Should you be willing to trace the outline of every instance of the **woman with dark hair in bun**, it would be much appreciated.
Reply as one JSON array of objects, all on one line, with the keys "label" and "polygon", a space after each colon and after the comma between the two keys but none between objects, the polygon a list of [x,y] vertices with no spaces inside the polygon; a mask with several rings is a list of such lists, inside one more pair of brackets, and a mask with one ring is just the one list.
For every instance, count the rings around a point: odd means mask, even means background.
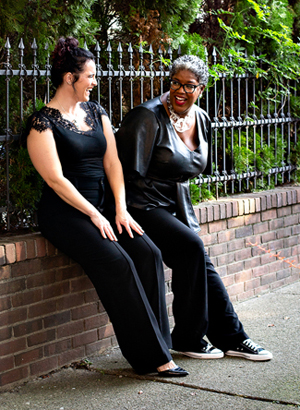
[{"label": "woman with dark hair in bun", "polygon": [[[89,102],[91,90],[96,86],[94,57],[92,53],[78,46],[78,41],[71,37],[59,40],[54,51],[51,74],[53,84],[56,88],[56,93],[50,102],[38,112],[34,113],[28,123],[27,147],[33,164],[45,182],[38,212],[39,224],[42,234],[55,246],[80,264],[91,280],[112,322],[118,342],[124,356],[138,373],[146,373],[158,371],[161,376],[173,377],[185,376],[189,373],[175,365],[169,352],[171,341],[167,312],[165,304],[164,272],[160,252],[126,210],[126,204],[122,169],[117,153],[115,141],[110,122],[103,108],[96,102]],[[105,190],[108,183],[112,192],[115,204],[113,211],[105,202]]]}]

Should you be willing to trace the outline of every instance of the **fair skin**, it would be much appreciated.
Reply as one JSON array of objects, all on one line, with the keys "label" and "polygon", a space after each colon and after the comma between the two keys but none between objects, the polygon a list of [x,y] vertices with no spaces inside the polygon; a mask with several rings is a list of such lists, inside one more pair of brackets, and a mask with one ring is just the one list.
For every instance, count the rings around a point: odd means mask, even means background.
[{"label": "fair skin", "polygon": [[[186,93],[182,86],[177,91],[170,89],[170,91],[162,95],[161,100],[169,116],[170,114],[167,104],[167,99],[168,93],[170,96],[170,102],[175,112],[181,117],[186,116],[189,111],[198,98],[202,93],[205,87],[204,85],[198,86],[193,93]],[[199,143],[197,134],[196,123],[196,117],[195,117],[191,128],[187,131],[181,132],[176,131],[179,137],[190,150],[193,151],[198,147]],[[199,83],[196,77],[191,71],[187,70],[181,70],[172,77],[173,80],[177,81],[182,84],[198,85]]]},{"label": "fair skin", "polygon": [[[86,200],[68,179],[64,177],[61,164],[59,159],[53,134],[50,129],[40,132],[32,129],[27,139],[27,147],[33,165],[48,185],[67,203],[90,217],[91,221],[99,230],[102,236],[112,241],[117,241],[116,236],[109,222],[90,202]],[[76,126],[84,132],[90,129],[85,120],[86,113],[80,106],[81,102],[89,101],[90,92],[97,83],[95,79],[96,69],[93,60],[87,60],[84,66],[84,70],[80,73],[79,78],[76,82],[73,74],[69,72],[64,75],[62,84],[58,87],[54,97],[46,106],[59,110],[64,119],[71,121],[76,118]],[[131,217],[126,208],[125,189],[122,167],[118,157],[115,140],[109,119],[104,114],[102,117],[103,129],[107,144],[107,148],[103,160],[104,169],[115,199],[116,211],[115,219],[118,232],[122,234],[123,226],[131,238],[133,236],[132,230],[142,236],[143,230],[137,222]],[[158,372],[176,367],[175,362],[171,361],[157,368]]]}]

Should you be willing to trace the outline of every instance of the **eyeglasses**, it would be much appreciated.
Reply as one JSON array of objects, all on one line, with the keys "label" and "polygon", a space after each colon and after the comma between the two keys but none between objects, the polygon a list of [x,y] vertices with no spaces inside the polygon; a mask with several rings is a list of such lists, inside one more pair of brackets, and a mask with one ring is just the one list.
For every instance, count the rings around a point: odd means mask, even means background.
[{"label": "eyeglasses", "polygon": [[188,84],[182,84],[179,82],[175,80],[170,80],[170,88],[175,91],[180,89],[182,87],[185,92],[191,94],[195,92],[196,88],[203,84],[199,83],[198,85]]}]

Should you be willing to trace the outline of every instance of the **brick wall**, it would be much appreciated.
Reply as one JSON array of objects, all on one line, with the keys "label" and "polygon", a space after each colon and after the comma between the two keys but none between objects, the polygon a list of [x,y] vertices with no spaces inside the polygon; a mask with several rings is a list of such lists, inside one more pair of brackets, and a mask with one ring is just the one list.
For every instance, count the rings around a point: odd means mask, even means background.
[{"label": "brick wall", "polygon": [[[54,247],[38,233],[22,236],[0,238],[0,390],[7,389],[33,377],[44,374],[117,344],[112,326],[91,283],[80,267]],[[200,234],[211,258],[223,280],[233,301],[243,300],[298,280],[300,270],[248,243],[252,242],[278,253],[296,265],[300,265],[300,187],[292,187],[245,196],[241,195],[199,205],[196,210],[202,229]],[[170,282],[172,272],[166,266],[166,296],[171,325],[173,324],[171,307],[172,297]]]}]

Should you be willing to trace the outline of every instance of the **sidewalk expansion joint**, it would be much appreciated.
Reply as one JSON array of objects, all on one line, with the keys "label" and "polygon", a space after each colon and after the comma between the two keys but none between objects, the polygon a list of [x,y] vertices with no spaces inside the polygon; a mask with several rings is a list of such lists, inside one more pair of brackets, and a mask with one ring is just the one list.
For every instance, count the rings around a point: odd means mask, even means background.
[{"label": "sidewalk expansion joint", "polygon": [[255,396],[245,394],[226,391],[204,387],[189,383],[176,381],[173,379],[167,379],[160,377],[157,375],[141,375],[130,373],[125,372],[121,370],[105,370],[97,368],[93,368],[92,370],[102,374],[103,375],[108,375],[112,376],[123,377],[140,380],[145,380],[174,385],[191,389],[198,390],[224,395],[243,398],[249,400],[265,402],[290,406],[292,406],[298,409],[300,405],[300,402],[294,402],[286,400],[281,400]]}]

